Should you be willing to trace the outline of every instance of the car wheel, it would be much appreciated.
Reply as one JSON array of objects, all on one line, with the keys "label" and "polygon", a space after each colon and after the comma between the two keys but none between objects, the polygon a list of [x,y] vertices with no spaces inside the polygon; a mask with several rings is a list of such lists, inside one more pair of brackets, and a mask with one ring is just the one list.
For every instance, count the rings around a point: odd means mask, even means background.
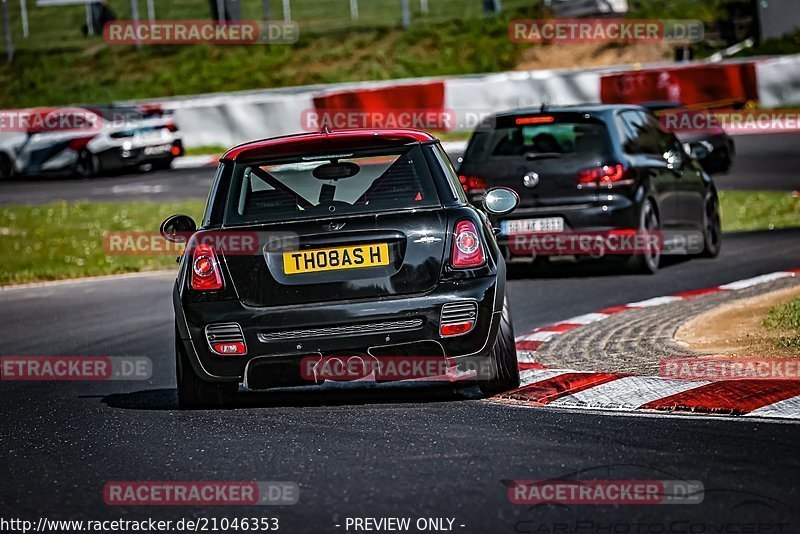
[{"label": "car wheel", "polygon": [[159,160],[152,162],[152,171],[169,170],[171,169],[171,163],[172,165],[173,157],[168,159]]},{"label": "car wheel", "polygon": [[725,146],[725,148],[723,153],[721,157],[720,168],[720,173],[727,173],[732,168],[735,158],[735,146],[731,143]]},{"label": "car wheel", "polygon": [[99,170],[99,161],[96,155],[92,154],[89,150],[82,150],[78,155],[78,157],[74,165],[74,171],[76,175],[85,178],[89,178],[98,174]]},{"label": "car wheel", "polygon": [[[634,272],[649,274],[653,274],[658,271],[661,257],[660,250],[654,250],[639,254],[635,254],[630,256],[627,261],[627,268]],[[654,204],[651,199],[645,199],[640,213],[639,232],[646,233],[656,233],[660,231],[660,220]]]},{"label": "car wheel", "polygon": [[507,298],[505,298],[498,332],[492,349],[488,356],[489,359],[487,369],[481,369],[482,373],[486,375],[485,379],[479,378],[478,383],[481,392],[487,396],[501,393],[509,390],[518,388],[520,384],[519,371],[513,328],[510,311]]},{"label": "car wheel", "polygon": [[214,383],[206,382],[195,374],[184,348],[181,344],[176,327],[176,369],[178,406],[183,409],[221,408],[231,404],[238,390],[238,384],[228,383]]},{"label": "car wheel", "polygon": [[707,193],[704,205],[704,225],[703,229],[704,243],[704,249],[700,255],[703,257],[712,258],[717,257],[720,251],[722,239],[721,222],[719,211],[719,203],[718,196],[715,191],[711,190]]}]

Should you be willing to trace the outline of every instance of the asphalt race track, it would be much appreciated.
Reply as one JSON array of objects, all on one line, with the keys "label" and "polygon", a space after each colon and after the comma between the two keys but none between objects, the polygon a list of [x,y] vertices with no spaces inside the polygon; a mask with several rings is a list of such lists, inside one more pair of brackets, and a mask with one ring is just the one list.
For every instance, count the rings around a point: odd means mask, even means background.
[{"label": "asphalt race track", "polygon": [[[475,387],[441,385],[349,386],[244,395],[234,410],[185,412],[176,411],[171,293],[174,276],[165,273],[0,290],[1,355],[23,356],[148,356],[153,363],[153,377],[146,381],[67,382],[0,382],[2,425],[0,436],[0,516],[33,519],[175,519],[194,517],[278,517],[282,532],[344,532],[347,517],[452,518],[454,532],[500,533],[706,533],[719,532],[800,533],[798,427],[793,423],[755,421],[725,417],[607,414],[503,405],[478,399]],[[718,259],[671,262],[655,276],[622,275],[613,267],[566,266],[538,276],[516,267],[508,284],[516,332],[610,306],[725,283],[800,265],[800,229],[727,235]],[[102,488],[106,482],[139,480],[296,481],[300,487],[299,504],[279,507],[118,507],[105,505]],[[504,481],[559,478],[576,478],[701,481],[705,490],[701,504],[648,505],[519,505],[510,503]],[[748,156],[744,141],[735,171],[719,180],[720,187],[798,189],[797,153],[787,145],[779,157]],[[33,184],[3,184],[0,194],[4,202],[42,202],[49,198],[67,198],[78,182],[68,180],[36,196]],[[190,171],[148,175],[146,180],[192,180],[192,196],[206,197]],[[128,184],[142,177],[118,177],[107,183]],[[762,136],[748,139],[766,147],[774,142]],[[761,174],[754,172],[761,163],[770,167]],[[779,138],[791,145],[792,135]]]},{"label": "asphalt race track", "polygon": [[[168,200],[189,198],[206,199],[213,176],[213,167],[194,169],[176,170],[89,179],[40,177],[24,178],[0,183],[0,204],[39,204],[57,200],[81,200],[118,201],[151,199]],[[800,153],[797,149],[800,139],[800,134],[762,134],[736,137],[737,158],[731,171],[727,174],[714,176],[720,189],[772,190],[800,190]],[[450,152],[450,157],[455,162],[462,153]]]}]

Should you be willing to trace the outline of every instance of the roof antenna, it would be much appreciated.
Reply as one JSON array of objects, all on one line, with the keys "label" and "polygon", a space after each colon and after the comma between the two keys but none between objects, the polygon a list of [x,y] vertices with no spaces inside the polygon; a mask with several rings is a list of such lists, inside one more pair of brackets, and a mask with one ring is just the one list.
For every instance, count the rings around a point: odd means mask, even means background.
[{"label": "roof antenna", "polygon": [[546,111],[547,105],[547,101],[545,97],[542,101],[539,112],[542,113]]}]

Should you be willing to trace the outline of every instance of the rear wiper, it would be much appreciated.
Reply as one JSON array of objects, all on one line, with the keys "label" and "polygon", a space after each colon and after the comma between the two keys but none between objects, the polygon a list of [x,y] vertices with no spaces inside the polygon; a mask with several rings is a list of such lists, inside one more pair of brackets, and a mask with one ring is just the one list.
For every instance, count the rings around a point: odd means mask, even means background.
[{"label": "rear wiper", "polygon": [[532,160],[545,159],[558,158],[562,157],[562,154],[557,152],[526,152],[525,156],[527,160]]}]

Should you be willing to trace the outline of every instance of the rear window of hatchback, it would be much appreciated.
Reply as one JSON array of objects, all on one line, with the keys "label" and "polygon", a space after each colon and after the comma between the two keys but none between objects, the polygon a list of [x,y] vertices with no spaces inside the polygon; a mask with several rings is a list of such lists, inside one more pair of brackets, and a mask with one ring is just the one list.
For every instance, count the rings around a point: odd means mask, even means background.
[{"label": "rear window of hatchback", "polygon": [[356,151],[339,154],[308,154],[258,162],[234,163],[225,213],[225,225],[241,225],[375,213],[407,209],[426,208],[440,206],[434,182],[420,145],[414,145],[387,149]]},{"label": "rear window of hatchback", "polygon": [[605,122],[595,119],[577,118],[572,112],[568,116],[542,115],[498,118],[494,128],[475,131],[470,141],[464,158],[473,161],[486,161],[494,158],[513,157],[585,157],[602,156],[608,154],[611,142]]}]

